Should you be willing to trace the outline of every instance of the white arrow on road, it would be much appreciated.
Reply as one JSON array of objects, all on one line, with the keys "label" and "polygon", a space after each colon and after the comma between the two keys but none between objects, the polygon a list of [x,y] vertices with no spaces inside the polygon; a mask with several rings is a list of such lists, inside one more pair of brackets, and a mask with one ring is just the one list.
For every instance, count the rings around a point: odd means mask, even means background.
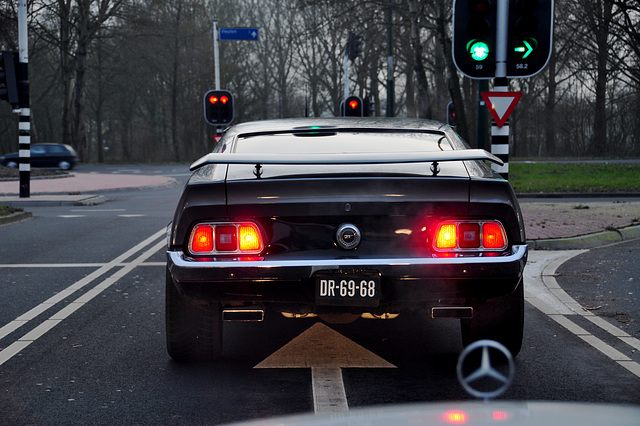
[{"label": "white arrow on road", "polygon": [[347,411],[348,407],[342,376],[342,368],[396,368],[395,366],[349,339],[321,323],[316,323],[304,332],[253,368],[312,368],[312,383],[314,402],[315,413]]}]

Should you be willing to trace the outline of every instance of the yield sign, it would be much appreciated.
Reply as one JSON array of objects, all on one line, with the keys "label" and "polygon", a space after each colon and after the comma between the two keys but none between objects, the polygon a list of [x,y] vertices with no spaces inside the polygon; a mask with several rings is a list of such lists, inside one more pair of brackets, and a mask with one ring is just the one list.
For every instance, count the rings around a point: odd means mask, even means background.
[{"label": "yield sign", "polygon": [[522,96],[522,92],[482,92],[481,95],[498,127],[503,127],[518,102]]}]

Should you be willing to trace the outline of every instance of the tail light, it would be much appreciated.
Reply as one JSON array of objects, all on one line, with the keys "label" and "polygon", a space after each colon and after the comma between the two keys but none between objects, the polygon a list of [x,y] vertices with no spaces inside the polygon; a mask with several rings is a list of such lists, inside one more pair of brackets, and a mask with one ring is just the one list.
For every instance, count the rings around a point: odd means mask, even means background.
[{"label": "tail light", "polygon": [[441,252],[460,251],[500,251],[506,249],[508,245],[505,229],[499,221],[443,221],[436,226],[433,241],[433,248],[437,251]]},{"label": "tail light", "polygon": [[196,225],[193,229],[190,236],[188,246],[189,252],[195,255],[230,254],[258,254],[262,251],[264,246],[261,232],[256,224],[252,222],[239,222],[237,223],[201,223]]}]

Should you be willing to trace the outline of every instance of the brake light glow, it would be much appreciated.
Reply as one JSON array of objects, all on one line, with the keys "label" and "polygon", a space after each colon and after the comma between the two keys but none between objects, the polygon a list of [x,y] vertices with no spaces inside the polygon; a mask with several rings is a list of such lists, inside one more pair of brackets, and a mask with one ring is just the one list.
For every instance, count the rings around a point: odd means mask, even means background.
[{"label": "brake light glow", "polygon": [[454,410],[449,411],[445,412],[443,416],[443,420],[447,423],[452,424],[467,424],[467,416],[464,411]]},{"label": "brake light glow", "polygon": [[505,240],[504,231],[501,224],[493,222],[489,223],[485,223],[483,227],[483,243],[486,248],[497,249],[502,249],[505,245],[504,238]]},{"label": "brake light glow", "polygon": [[251,224],[245,224],[238,227],[238,235],[240,250],[244,252],[249,251],[255,251],[260,249],[262,244],[259,232],[255,225]]},{"label": "brake light glow", "polygon": [[213,228],[208,225],[198,225],[192,233],[191,244],[191,248],[193,252],[211,252],[213,249]]},{"label": "brake light glow", "polygon": [[489,221],[443,221],[436,226],[433,241],[433,248],[437,251],[441,252],[462,251],[500,251],[507,248],[507,239],[505,230],[502,224],[498,221],[491,220]]},{"label": "brake light glow", "polygon": [[437,233],[436,242],[436,247],[440,249],[448,249],[455,248],[457,244],[457,229],[455,223],[444,223],[446,224],[441,224]]},{"label": "brake light glow", "polygon": [[189,239],[188,248],[189,252],[196,255],[209,255],[218,254],[223,255],[234,254],[259,254],[262,250],[264,246],[261,232],[256,224],[251,222],[240,222],[236,223],[207,223],[199,224],[194,227]]}]

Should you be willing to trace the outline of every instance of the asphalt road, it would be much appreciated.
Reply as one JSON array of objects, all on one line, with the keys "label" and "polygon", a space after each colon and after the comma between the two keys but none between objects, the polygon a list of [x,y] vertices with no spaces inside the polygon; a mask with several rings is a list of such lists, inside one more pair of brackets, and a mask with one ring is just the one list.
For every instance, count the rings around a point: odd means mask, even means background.
[{"label": "asphalt road", "polygon": [[[455,365],[461,347],[458,323],[454,320],[430,320],[422,316],[404,316],[392,321],[360,321],[347,325],[325,325],[315,320],[290,320],[268,313],[264,323],[225,323],[225,349],[220,360],[209,364],[178,365],[170,360],[164,348],[164,228],[170,220],[181,186],[153,191],[120,191],[109,194],[110,202],[93,207],[35,207],[32,219],[0,227],[0,412],[3,424],[217,424],[314,410],[312,368],[296,368],[280,363],[289,350],[318,357],[317,332],[326,340],[337,339],[346,349],[338,366],[349,407],[416,402],[471,399],[456,382]],[[640,377],[627,367],[640,362],[639,350],[592,325],[587,319],[555,311],[541,289],[528,287],[525,342],[516,362],[516,379],[503,399],[579,401],[640,404]],[[580,253],[561,268],[560,284],[569,273],[598,267],[591,255],[602,256],[602,274],[612,269],[605,259],[637,258],[636,246],[616,245],[604,250]],[[620,275],[608,285],[611,291],[632,292],[638,278],[636,263],[627,261],[616,263]],[[634,300],[624,301],[617,293],[608,300],[606,312],[617,311],[631,313]],[[171,165],[158,171],[185,180],[184,172]],[[567,327],[567,321],[577,324],[604,345],[597,345],[574,327]],[[596,290],[602,278],[580,275]],[[531,269],[543,262],[532,254]],[[626,278],[635,278],[623,288],[616,285]],[[617,317],[604,317],[617,328]],[[613,349],[630,361],[619,360]]]}]

